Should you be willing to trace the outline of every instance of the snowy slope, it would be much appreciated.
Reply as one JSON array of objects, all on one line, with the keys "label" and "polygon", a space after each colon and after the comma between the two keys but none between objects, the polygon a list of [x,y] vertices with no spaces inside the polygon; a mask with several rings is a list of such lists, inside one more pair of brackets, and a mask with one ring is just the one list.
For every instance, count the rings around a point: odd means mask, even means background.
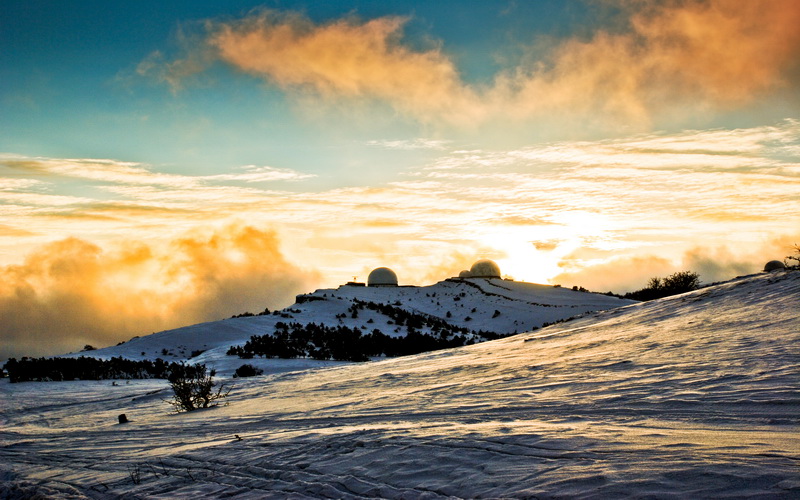
[{"label": "snowy slope", "polygon": [[[164,381],[137,381],[112,388],[111,382],[0,383],[0,497],[126,498],[454,498],[799,498],[800,490],[800,272],[779,272],[741,278],[696,292],[604,312],[529,333],[463,348],[375,362],[237,380],[228,406],[184,414],[169,414]],[[132,422],[119,426],[115,417],[124,411]]]},{"label": "snowy slope", "polygon": [[[356,300],[390,305],[410,312],[437,317],[453,325],[476,331],[482,330],[508,334],[526,331],[582,313],[624,306],[636,302],[598,294],[581,292],[551,286],[495,279],[473,278],[446,280],[427,287],[371,287],[343,286],[336,289],[324,289],[300,296],[297,303],[272,315],[235,318],[184,327],[137,338],[120,345],[83,353],[74,353],[68,356],[85,355],[105,359],[115,356],[137,359],[189,360],[204,363],[224,374],[229,374],[244,362],[238,358],[224,355],[230,346],[244,344],[251,336],[272,333],[277,322],[315,323],[331,326],[357,327],[366,333],[376,329],[390,336],[405,335],[406,329],[392,323],[389,317],[376,311],[362,310],[355,319],[349,310]],[[268,374],[317,366],[327,366],[331,363],[308,360],[255,360]],[[192,356],[196,351],[203,351],[202,355]],[[423,327],[421,333],[431,333]]]}]

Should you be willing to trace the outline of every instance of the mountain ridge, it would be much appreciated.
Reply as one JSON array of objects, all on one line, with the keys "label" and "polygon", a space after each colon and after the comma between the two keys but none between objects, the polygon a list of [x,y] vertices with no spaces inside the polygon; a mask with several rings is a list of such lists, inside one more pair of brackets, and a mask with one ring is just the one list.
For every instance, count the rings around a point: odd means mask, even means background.
[{"label": "mountain ridge", "polygon": [[[362,305],[376,304],[404,311],[410,314],[443,321],[455,328],[469,329],[466,338],[469,343],[487,340],[480,332],[489,332],[489,339],[531,330],[587,312],[633,304],[635,301],[557,287],[493,278],[450,278],[428,286],[355,286],[351,284],[299,294],[294,304],[271,314],[239,317],[197,324],[134,338],[118,345],[94,350],[71,353],[65,356],[72,357],[83,355],[103,359],[119,356],[130,359],[157,359],[205,363],[223,373],[231,372],[238,357],[225,357],[226,352],[233,347],[242,345],[255,335],[273,334],[278,323],[318,324],[323,326],[357,328],[366,333],[377,330],[391,337],[405,336],[409,330],[405,324],[399,325],[392,315]],[[313,366],[314,360],[290,362],[275,360],[266,366],[267,373]],[[433,328],[424,326],[416,330],[423,334],[436,334]]]}]

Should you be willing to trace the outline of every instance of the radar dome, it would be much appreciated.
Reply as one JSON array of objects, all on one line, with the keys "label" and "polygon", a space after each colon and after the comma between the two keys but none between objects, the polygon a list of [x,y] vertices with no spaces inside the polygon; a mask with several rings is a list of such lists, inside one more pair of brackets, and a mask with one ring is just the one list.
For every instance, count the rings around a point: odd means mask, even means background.
[{"label": "radar dome", "polygon": [[764,268],[764,272],[769,272],[777,270],[781,270],[785,269],[785,264],[782,262],[778,260],[773,260],[768,262],[767,262]]},{"label": "radar dome", "polygon": [[459,273],[458,277],[461,278],[468,278],[472,276],[470,271],[468,270],[463,270]]},{"label": "radar dome", "polygon": [[471,266],[470,273],[471,277],[482,278],[498,278],[501,276],[499,267],[493,260],[484,259],[476,262]]},{"label": "radar dome", "polygon": [[373,270],[368,277],[368,286],[398,286],[398,278],[394,271],[385,267],[381,267]]}]

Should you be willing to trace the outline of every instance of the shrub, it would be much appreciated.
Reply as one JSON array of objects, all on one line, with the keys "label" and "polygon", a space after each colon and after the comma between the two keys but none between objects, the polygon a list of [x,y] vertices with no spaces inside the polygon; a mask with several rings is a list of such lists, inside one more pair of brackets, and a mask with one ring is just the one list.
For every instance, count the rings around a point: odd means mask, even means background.
[{"label": "shrub", "polygon": [[217,405],[219,400],[227,397],[230,390],[225,388],[224,383],[217,386],[213,380],[215,369],[208,372],[204,364],[189,365],[185,364],[176,364],[171,367],[171,372],[168,377],[174,394],[173,400],[168,402],[174,406],[177,411],[190,411]]},{"label": "shrub", "polygon": [[[800,267],[800,245],[796,244],[792,247],[796,254],[787,256],[785,263],[787,268],[796,268]],[[794,264],[791,264],[793,260]]]},{"label": "shrub", "polygon": [[647,301],[687,292],[698,289],[700,285],[699,274],[689,271],[681,271],[668,276],[664,278],[654,277],[649,280],[647,286],[639,290],[625,294],[625,298],[643,301]]},{"label": "shrub", "polygon": [[250,364],[244,364],[237,368],[233,376],[236,378],[257,376],[263,374],[263,370],[254,366]]},{"label": "shrub", "polygon": [[699,274],[689,271],[685,271],[675,273],[663,279],[663,289],[674,294],[684,293],[690,291],[698,289],[700,285]]}]

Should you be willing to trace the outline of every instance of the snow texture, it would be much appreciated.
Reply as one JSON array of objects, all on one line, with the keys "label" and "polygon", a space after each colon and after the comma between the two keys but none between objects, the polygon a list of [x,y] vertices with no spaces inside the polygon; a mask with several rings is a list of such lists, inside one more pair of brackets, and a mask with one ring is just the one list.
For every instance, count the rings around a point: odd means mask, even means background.
[{"label": "snow texture", "polygon": [[[167,382],[155,380],[121,382],[0,383],[0,498],[431,498],[800,498],[800,272],[781,271],[745,277],[687,294],[606,311],[532,332],[462,348],[394,359],[235,380],[228,406],[186,413],[169,413]],[[125,413],[131,422],[117,424],[119,413]]]}]

